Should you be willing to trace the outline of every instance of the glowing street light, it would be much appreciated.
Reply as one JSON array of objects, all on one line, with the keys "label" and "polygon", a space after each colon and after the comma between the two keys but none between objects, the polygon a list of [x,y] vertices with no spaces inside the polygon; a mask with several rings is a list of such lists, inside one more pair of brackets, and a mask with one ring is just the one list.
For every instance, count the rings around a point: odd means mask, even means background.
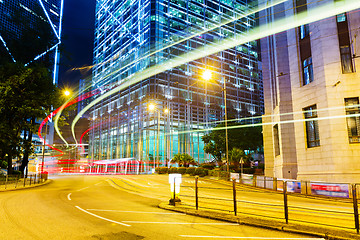
[{"label": "glowing street light", "polygon": [[[228,150],[228,138],[227,121],[227,106],[226,89],[226,81],[227,80],[223,79],[224,83],[223,89],[224,93],[224,108],[225,106],[224,112],[225,128],[226,142],[225,140],[226,148],[226,155],[227,171],[229,177],[230,175],[229,165]],[[205,81],[210,81],[210,80],[212,76],[212,72],[209,70],[207,69],[203,72],[202,77]]]},{"label": "glowing street light", "polygon": [[[156,144],[157,142],[156,149],[156,153],[154,157],[154,167],[156,167],[156,159],[159,164],[159,144],[160,126],[160,111],[157,109],[155,104],[153,103],[149,103],[148,106],[148,110],[151,112],[157,112],[157,131]],[[164,114],[169,114],[170,110],[167,108],[166,108],[163,110]],[[166,141],[165,138],[165,125],[164,128],[164,142]],[[154,142],[154,151],[155,149],[155,140]],[[165,158],[165,154],[164,157],[164,161],[166,161]],[[164,149],[165,147],[165,142],[164,144]]]},{"label": "glowing street light", "polygon": [[202,77],[203,79],[207,81],[209,81],[212,77],[212,72],[208,69],[207,69],[203,72]]},{"label": "glowing street light", "polygon": [[148,105],[148,110],[152,112],[156,109],[156,105],[152,103],[151,103],[149,104]]},{"label": "glowing street light", "polygon": [[72,93],[68,90],[64,90],[63,94],[65,95],[63,96],[68,96]]}]

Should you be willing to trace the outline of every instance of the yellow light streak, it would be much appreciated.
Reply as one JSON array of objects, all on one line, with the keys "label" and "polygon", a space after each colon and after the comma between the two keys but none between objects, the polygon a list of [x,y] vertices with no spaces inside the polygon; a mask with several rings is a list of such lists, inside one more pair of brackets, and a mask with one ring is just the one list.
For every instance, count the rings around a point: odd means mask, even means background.
[{"label": "yellow light streak", "polygon": [[175,58],[165,62],[136,73],[129,78],[124,79],[124,83],[121,85],[112,89],[90,103],[76,116],[71,126],[73,136],[77,144],[74,128],[81,116],[93,106],[102,100],[138,82],[170,69],[206,56],[214,54],[221,51],[259,39],[295,28],[307,24],[331,17],[342,13],[351,11],[360,8],[360,1],[347,0],[343,0],[343,2],[335,7],[333,2],[311,9],[306,12],[302,13],[282,19],[275,20],[273,23],[257,27],[253,29],[246,34],[226,38],[191,51]]}]

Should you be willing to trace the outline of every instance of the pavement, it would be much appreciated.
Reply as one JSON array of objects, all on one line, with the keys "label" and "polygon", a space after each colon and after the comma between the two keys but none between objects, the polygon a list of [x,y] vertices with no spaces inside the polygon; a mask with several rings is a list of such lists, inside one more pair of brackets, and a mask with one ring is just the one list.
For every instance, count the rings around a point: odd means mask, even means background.
[{"label": "pavement", "polygon": [[[323,226],[317,226],[313,224],[309,224],[290,221],[287,225],[284,220],[274,219],[258,216],[252,216],[240,213],[235,216],[231,213],[225,213],[227,212],[205,210],[201,209],[197,210],[193,207],[186,205],[176,204],[176,206],[169,205],[169,201],[163,201],[158,204],[159,208],[175,212],[184,213],[188,215],[210,219],[229,222],[230,223],[235,223],[246,226],[258,227],[271,230],[277,230],[290,233],[299,234],[303,234],[315,237],[319,237],[331,240],[341,240],[360,239],[360,235],[356,234],[355,230],[343,230],[338,228]],[[0,192],[27,189],[46,185],[52,182],[52,180],[48,180],[42,183],[23,186],[21,179],[15,189],[15,184],[9,185],[8,184],[7,189],[3,189],[4,185],[0,185]]]},{"label": "pavement", "polygon": [[31,186],[29,180],[27,180],[25,186],[24,185],[24,179],[19,179],[17,183],[13,182],[9,184],[5,185],[0,185],[0,192],[13,191],[27,189],[39,187],[50,183],[52,181],[48,179],[43,182],[35,183],[35,185],[32,181]]},{"label": "pavement", "polygon": [[[192,206],[184,205],[178,203],[174,206],[169,204],[169,202],[163,202],[159,204],[159,208],[186,214],[217,220],[226,221],[232,223],[237,223],[243,225],[259,227],[269,229],[278,230],[291,233],[297,233],[304,234],[316,237],[319,237],[331,240],[353,240],[360,239],[360,234],[357,234],[355,230],[343,230],[338,228],[327,226],[317,226],[313,224],[309,224],[297,222],[292,222],[290,219],[287,225],[284,220],[267,218],[268,217],[255,216],[251,216],[247,214],[238,213],[235,217],[233,213],[227,213],[223,211],[196,209]],[[259,188],[249,186],[245,186],[250,188],[259,189]],[[225,181],[221,182],[227,183],[231,184],[232,183]]]}]

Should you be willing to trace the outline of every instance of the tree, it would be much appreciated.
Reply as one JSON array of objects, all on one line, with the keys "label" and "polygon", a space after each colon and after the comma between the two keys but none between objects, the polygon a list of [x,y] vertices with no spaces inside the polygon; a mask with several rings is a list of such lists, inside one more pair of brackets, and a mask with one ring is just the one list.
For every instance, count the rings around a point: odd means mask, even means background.
[{"label": "tree", "polygon": [[[244,151],[244,150],[255,151],[262,148],[263,141],[262,134],[262,130],[261,126],[248,126],[242,125],[238,123],[228,123],[228,149],[237,148]],[[225,140],[226,142],[225,133],[225,124],[221,123],[214,128],[211,132],[203,136],[202,139],[205,144],[204,151],[212,155],[219,165],[222,165],[222,156],[226,153],[226,149]]]},{"label": "tree", "polygon": [[181,154],[179,153],[175,155],[174,156],[172,160],[172,162],[177,163],[178,163],[180,167],[181,166],[187,167],[191,164],[196,164],[196,163],[193,157],[192,158],[189,154],[185,153]]},{"label": "tree", "polygon": [[21,170],[23,171],[28,162],[28,158],[31,154],[33,149],[32,142],[32,136],[36,131],[38,126],[35,122],[36,119],[45,119],[47,110],[51,110],[51,106],[59,106],[60,92],[52,82],[51,73],[48,69],[42,65],[34,65],[30,67],[26,67],[20,64],[14,63],[9,63],[0,66],[0,151],[2,156],[6,158],[8,165],[8,172],[12,173],[12,159],[16,157],[22,158]]}]

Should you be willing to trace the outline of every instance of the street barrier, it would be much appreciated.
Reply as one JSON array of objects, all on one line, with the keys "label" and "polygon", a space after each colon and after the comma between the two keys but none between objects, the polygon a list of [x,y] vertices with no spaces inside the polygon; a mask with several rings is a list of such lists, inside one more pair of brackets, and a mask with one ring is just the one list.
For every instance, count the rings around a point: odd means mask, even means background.
[{"label": "street barrier", "polygon": [[0,175],[0,190],[3,189],[15,189],[21,187],[32,186],[30,185],[38,184],[47,180],[47,175],[44,175],[38,176],[35,174],[30,174],[26,177],[25,177],[21,175]]},{"label": "street barrier", "polygon": [[[359,233],[358,193],[360,190],[359,184],[347,184],[309,183],[293,180],[282,180],[257,176],[252,178],[248,175],[243,178],[238,179],[233,175],[232,185],[224,184],[224,187],[211,187],[205,184],[195,176],[194,181],[186,180],[186,183],[194,182],[194,185],[182,185],[183,190],[180,196],[182,200],[182,205],[199,209],[229,213],[236,216],[243,215],[251,215],[255,216],[282,220],[287,224],[290,222],[297,222],[334,227],[342,229],[354,230]],[[340,193],[344,193],[344,195],[332,194],[327,195],[312,191],[306,192],[307,188],[330,192]],[[268,190],[259,190],[258,186]],[[345,194],[350,197],[345,198]],[[311,188],[312,185],[317,187]]]}]

